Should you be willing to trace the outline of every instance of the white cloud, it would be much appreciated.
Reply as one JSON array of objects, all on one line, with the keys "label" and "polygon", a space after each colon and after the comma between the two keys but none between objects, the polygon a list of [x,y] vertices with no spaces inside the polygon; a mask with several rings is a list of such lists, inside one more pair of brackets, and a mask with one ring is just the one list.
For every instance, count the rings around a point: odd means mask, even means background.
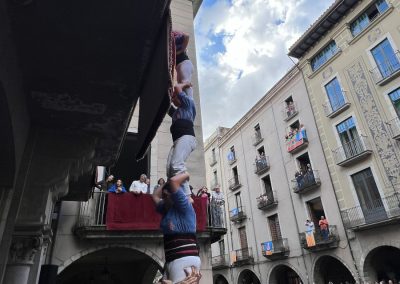
[{"label": "white cloud", "polygon": [[[231,126],[239,120],[285,73],[293,64],[287,56],[288,49],[315,20],[332,4],[334,0],[231,0],[216,0],[215,4],[201,8],[195,20],[196,43],[203,124],[204,138],[208,137],[218,126]],[[223,35],[223,44],[225,48],[223,51],[205,55],[215,43],[214,36]]]}]

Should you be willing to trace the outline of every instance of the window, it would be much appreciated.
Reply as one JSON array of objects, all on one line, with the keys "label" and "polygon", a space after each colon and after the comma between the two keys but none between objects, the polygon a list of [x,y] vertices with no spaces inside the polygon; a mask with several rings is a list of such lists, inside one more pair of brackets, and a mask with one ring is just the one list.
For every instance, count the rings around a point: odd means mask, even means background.
[{"label": "window", "polygon": [[240,183],[239,182],[238,177],[238,171],[237,167],[233,167],[235,168],[232,168],[232,173],[236,184]]},{"label": "window", "polygon": [[213,178],[214,186],[217,186],[218,184],[217,170],[214,170],[213,174]]},{"label": "window", "polygon": [[386,212],[373,176],[371,169],[368,168],[364,170],[352,175],[351,177],[359,200],[360,204],[366,223],[375,222],[387,218]]},{"label": "window", "polygon": [[219,246],[219,251],[221,256],[223,256],[225,253],[225,245],[224,240],[221,240],[218,242]]},{"label": "window", "polygon": [[282,238],[279,222],[278,216],[276,213],[275,215],[269,216],[268,219],[268,223],[271,235],[271,240],[274,241],[281,240]]},{"label": "window", "polygon": [[355,21],[351,23],[350,28],[351,32],[354,37],[361,33],[373,20],[390,8],[385,0],[379,0],[374,3],[362,14]]},{"label": "window", "polygon": [[237,211],[242,211],[241,208],[242,210],[242,205],[241,196],[240,192],[238,193],[236,193],[235,196],[236,208],[240,209]]},{"label": "window", "polygon": [[380,74],[382,79],[388,78],[396,71],[400,70],[400,64],[398,56],[398,51],[396,54],[388,39],[386,38],[374,48],[371,51],[373,57],[375,61]]},{"label": "window", "polygon": [[309,201],[306,203],[308,211],[310,218],[314,223],[317,229],[318,227],[319,221],[321,218],[321,216],[326,216],[324,210],[320,197],[314,199]]},{"label": "window", "polygon": [[273,198],[273,194],[271,180],[269,175],[268,175],[262,179],[264,187],[264,191],[268,198],[272,200]]},{"label": "window", "polygon": [[260,138],[261,136],[260,127],[258,123],[254,128],[256,135],[258,134]]},{"label": "window", "polygon": [[332,57],[338,52],[338,49],[335,41],[331,41],[326,47],[315,56],[312,58],[311,63],[312,70],[315,71],[321,67],[324,64]]},{"label": "window", "polygon": [[308,153],[305,153],[300,156],[296,158],[297,164],[301,174],[305,174],[306,173],[310,170],[312,170],[311,168],[311,164],[310,160],[309,155]]},{"label": "window", "polygon": [[390,99],[394,107],[398,117],[400,118],[400,88],[399,88],[389,93],[389,95]]},{"label": "window", "polygon": [[365,148],[358,133],[353,117],[351,117],[346,120],[338,125],[337,124],[337,129],[343,148],[343,152],[344,158],[350,158],[362,152]]},{"label": "window", "polygon": [[325,85],[325,89],[328,96],[329,102],[331,106],[332,112],[334,112],[344,105],[345,104],[345,100],[341,87],[337,78],[335,76],[335,78]]},{"label": "window", "polygon": [[242,253],[244,258],[247,257],[248,257],[248,251],[246,249],[248,248],[248,244],[247,239],[246,228],[244,227],[242,227],[238,229],[239,236],[240,242],[240,246],[242,250],[245,250]]}]

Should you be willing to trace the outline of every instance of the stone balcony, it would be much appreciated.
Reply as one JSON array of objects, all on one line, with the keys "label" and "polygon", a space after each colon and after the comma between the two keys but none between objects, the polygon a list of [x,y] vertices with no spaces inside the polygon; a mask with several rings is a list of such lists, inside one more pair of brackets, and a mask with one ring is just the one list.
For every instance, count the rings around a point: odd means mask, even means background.
[{"label": "stone balcony", "polygon": [[333,153],[336,164],[344,167],[352,165],[357,162],[366,158],[372,153],[372,149],[366,136],[361,135],[346,143],[344,143],[339,147],[332,151]]},{"label": "stone balcony", "polygon": [[343,99],[335,103],[332,103],[328,101],[324,104],[323,105],[324,110],[326,117],[330,118],[334,118],[335,117],[346,110],[350,107],[350,104],[347,99],[345,91],[340,91],[343,93],[339,95],[343,98]]},{"label": "stone balcony", "polygon": [[262,253],[264,257],[271,260],[275,260],[287,258],[289,255],[290,251],[287,238],[282,238],[284,239],[280,239],[272,241],[268,241],[261,244],[262,248]]},{"label": "stone balcony", "polygon": [[230,221],[236,223],[240,223],[245,220],[246,220],[247,216],[244,209],[244,206],[240,206],[240,207],[235,208],[231,210],[230,211],[229,213]]},{"label": "stone balcony", "polygon": [[256,146],[261,143],[264,139],[262,136],[260,131],[257,131],[253,134],[252,139],[253,146]]},{"label": "stone balcony", "polygon": [[298,173],[297,177],[295,174],[295,179],[292,180],[292,188],[294,193],[302,194],[310,191],[319,187],[320,187],[321,183],[319,172],[316,170],[310,170],[312,171],[307,171],[304,173]]},{"label": "stone balcony", "polygon": [[[102,241],[121,240],[125,241],[142,240],[157,240],[162,241],[163,236],[160,230],[160,225],[161,215],[157,213],[151,196],[146,194],[135,196],[131,193],[116,194],[98,191],[100,192],[94,192],[92,197],[87,202],[81,202],[80,206],[78,219],[74,231],[75,235],[82,239],[96,241]],[[208,239],[212,242],[218,241],[226,232],[226,225],[224,204],[215,205],[213,202],[208,208],[206,199],[195,198],[194,206],[196,213],[197,229],[198,227],[197,235],[199,239]]]},{"label": "stone balcony", "polygon": [[278,200],[277,200],[275,191],[271,191],[270,193],[266,193],[262,195],[257,198],[257,205],[258,209],[266,211],[275,207],[278,205]]},{"label": "stone balcony", "polygon": [[384,62],[381,63],[377,65],[374,69],[370,70],[370,74],[371,73],[375,83],[376,84],[381,86],[386,84],[393,80],[395,78],[400,75],[400,51],[398,51],[392,56],[385,55],[387,56]]},{"label": "stone balcony", "polygon": [[228,254],[223,254],[225,255],[220,255],[212,257],[211,261],[212,267],[213,270],[217,270],[229,268],[230,267],[229,258]]},{"label": "stone balcony", "polygon": [[296,153],[303,149],[307,147],[308,143],[308,139],[307,137],[306,130],[304,129],[294,133],[290,133],[286,135],[286,143],[287,151],[292,154]]},{"label": "stone balcony", "polygon": [[307,241],[307,235],[306,233],[302,233],[300,234],[300,238],[302,246],[305,250],[316,252],[317,251],[327,250],[335,248],[337,248],[339,243],[339,236],[337,231],[337,227],[334,225],[329,225],[329,232],[324,238],[324,236],[319,228],[313,233],[313,239],[311,236]]},{"label": "stone balcony", "polygon": [[254,168],[254,173],[258,175],[260,175],[266,172],[270,169],[270,165],[268,157],[264,156],[261,156],[255,159]]},{"label": "stone balcony", "polygon": [[235,176],[228,181],[229,188],[231,191],[235,191],[237,189],[241,187],[240,178],[238,175],[236,176]]},{"label": "stone balcony", "polygon": [[240,249],[233,251],[232,255],[233,259],[233,266],[239,267],[240,266],[253,264],[254,262],[254,260],[252,252],[252,248],[243,248],[241,249]]}]

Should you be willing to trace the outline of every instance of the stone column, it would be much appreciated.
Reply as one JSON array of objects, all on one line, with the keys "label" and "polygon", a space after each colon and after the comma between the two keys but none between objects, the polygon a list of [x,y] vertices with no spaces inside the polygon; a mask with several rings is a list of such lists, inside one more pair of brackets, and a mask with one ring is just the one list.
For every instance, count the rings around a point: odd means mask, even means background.
[{"label": "stone column", "polygon": [[4,283],[11,284],[27,284],[31,267],[33,264],[36,252],[39,251],[42,245],[43,241],[42,237],[32,236],[14,236],[10,249],[8,262],[5,276]]}]

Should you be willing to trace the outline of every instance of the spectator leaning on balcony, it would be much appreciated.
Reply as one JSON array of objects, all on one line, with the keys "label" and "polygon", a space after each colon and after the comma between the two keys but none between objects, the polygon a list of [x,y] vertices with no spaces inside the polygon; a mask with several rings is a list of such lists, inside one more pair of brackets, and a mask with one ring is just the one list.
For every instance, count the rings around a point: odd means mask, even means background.
[{"label": "spectator leaning on balcony", "polygon": [[159,189],[159,187],[164,185],[165,183],[165,182],[164,178],[160,178],[157,182],[157,185],[154,186],[153,192],[155,192],[158,187]]},{"label": "spectator leaning on balcony", "polygon": [[148,185],[146,183],[147,176],[145,174],[141,174],[140,179],[132,182],[131,187],[130,185],[129,191],[135,193],[133,194],[138,194],[147,193],[148,189]]},{"label": "spectator leaning on balcony", "polygon": [[109,188],[113,185],[114,177],[113,175],[109,175],[107,178],[102,180],[103,181],[96,182],[95,187],[101,190],[102,191],[108,191]]},{"label": "spectator leaning on balcony", "polygon": [[307,219],[305,223],[306,230],[305,235],[306,235],[306,239],[307,247],[311,247],[315,246],[314,230],[315,230],[314,224],[311,220]]},{"label": "spectator leaning on balcony", "polygon": [[153,194],[153,199],[156,205],[157,211],[162,214],[161,224],[160,224],[164,237],[164,249],[166,262],[165,267],[165,277],[175,283],[177,283],[185,279],[185,268],[195,267],[196,271],[200,271],[201,261],[199,254],[199,248],[196,236],[196,214],[192,205],[184,191],[184,183],[189,177],[189,173],[180,173],[169,179],[167,183],[157,189]]},{"label": "spectator leaning on balcony", "polygon": [[321,235],[324,241],[327,241],[329,237],[329,224],[327,220],[326,220],[324,216],[321,216],[321,219],[319,220],[319,224]]},{"label": "spectator leaning on balcony", "polygon": [[111,186],[108,190],[108,192],[120,194],[118,193],[125,193],[126,191],[125,186],[124,188],[123,183],[121,179],[117,179],[116,183]]}]

